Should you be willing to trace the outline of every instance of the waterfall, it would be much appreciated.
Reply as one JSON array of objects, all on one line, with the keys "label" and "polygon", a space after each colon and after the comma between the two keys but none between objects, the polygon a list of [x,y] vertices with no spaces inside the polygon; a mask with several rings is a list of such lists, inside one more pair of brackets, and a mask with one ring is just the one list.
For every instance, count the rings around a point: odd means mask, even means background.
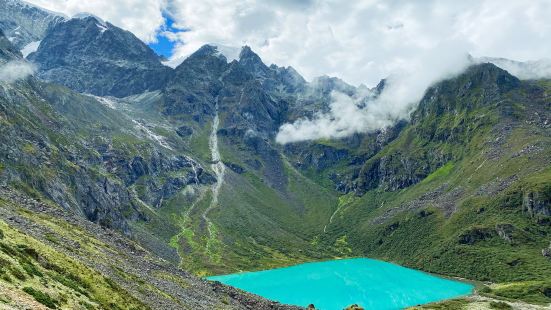
[{"label": "waterfall", "polygon": [[[211,202],[209,206],[202,215],[203,220],[207,223],[207,226],[210,239],[215,238],[213,228],[213,224],[208,217],[208,213],[213,209],[217,207],[218,203],[219,193],[224,180],[225,172],[225,166],[221,160],[221,156],[219,150],[217,133],[219,126],[218,101],[217,97],[215,107],[215,114],[213,121],[211,132],[209,138],[209,148],[211,152],[211,161],[212,159],[211,167],[214,173],[215,173],[216,181],[212,186],[212,198]],[[207,247],[209,246],[207,243]]]}]

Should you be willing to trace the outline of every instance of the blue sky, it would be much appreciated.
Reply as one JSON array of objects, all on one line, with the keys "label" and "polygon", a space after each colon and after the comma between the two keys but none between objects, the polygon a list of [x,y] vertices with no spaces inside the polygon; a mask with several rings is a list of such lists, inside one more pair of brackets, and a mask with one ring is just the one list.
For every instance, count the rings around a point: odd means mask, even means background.
[{"label": "blue sky", "polygon": [[170,32],[174,33],[179,31],[173,28],[174,21],[168,14],[164,13],[163,16],[165,20],[165,24],[162,28],[162,31],[159,32],[157,36],[157,43],[150,43],[149,46],[159,55],[164,56],[167,58],[171,57],[173,53],[174,46],[176,42],[172,41],[164,35],[166,32]]}]

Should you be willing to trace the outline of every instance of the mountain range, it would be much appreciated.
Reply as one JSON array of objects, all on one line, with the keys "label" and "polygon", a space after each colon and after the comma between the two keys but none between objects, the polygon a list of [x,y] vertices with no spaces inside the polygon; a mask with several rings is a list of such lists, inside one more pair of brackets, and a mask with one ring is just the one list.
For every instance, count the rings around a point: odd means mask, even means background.
[{"label": "mountain range", "polygon": [[291,67],[267,66],[250,47],[244,46],[236,60],[229,59],[214,45],[204,45],[175,68],[164,66],[160,57],[134,35],[94,16],[65,17],[16,0],[0,0],[0,65],[27,64],[35,73],[12,81],[0,80],[0,302],[38,307],[128,309],[293,309],[195,276],[264,269],[317,260],[361,256],[377,258],[434,273],[476,281],[478,295],[539,304],[551,303],[551,83],[550,79],[525,80],[491,63],[477,60],[462,74],[431,85],[408,120],[397,121],[392,127],[339,139],[325,139],[281,145],[274,140],[281,125],[328,110],[334,91],[356,98],[367,92],[374,99],[385,89],[385,80],[372,89],[352,86],[337,78],[323,76],[309,82]]}]

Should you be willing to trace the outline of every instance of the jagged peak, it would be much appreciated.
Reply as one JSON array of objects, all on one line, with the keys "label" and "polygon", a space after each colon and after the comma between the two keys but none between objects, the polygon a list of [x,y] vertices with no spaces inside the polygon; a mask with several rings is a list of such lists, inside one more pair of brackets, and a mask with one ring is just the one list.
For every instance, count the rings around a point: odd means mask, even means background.
[{"label": "jagged peak", "polygon": [[239,55],[239,62],[247,66],[248,65],[260,66],[264,69],[268,68],[263,62],[259,55],[254,52],[251,48],[251,47],[246,45],[241,48],[241,51]]},{"label": "jagged peak", "polygon": [[97,27],[98,31],[102,33],[102,35],[105,31],[110,30],[112,25],[99,17],[95,15],[88,13],[78,13],[68,20],[65,20],[65,22],[79,22],[81,21],[87,25],[94,25]]},{"label": "jagged peak", "polygon": [[377,95],[380,95],[383,91],[385,88],[387,84],[387,79],[385,78],[383,79],[381,79],[381,80],[373,90]]},{"label": "jagged peak", "polygon": [[250,46],[245,45],[245,46],[242,47],[239,55],[239,59],[242,60],[246,60],[250,59],[253,60],[257,60],[261,61],[261,58],[252,50]]},{"label": "jagged peak", "polygon": [[499,87],[501,91],[506,91],[520,84],[520,80],[516,77],[512,75],[507,71],[499,67],[492,63],[487,62],[485,63],[480,63],[471,65],[463,74],[463,76],[468,78],[475,82],[484,84],[491,83],[495,83]]},{"label": "jagged peak", "polygon": [[101,18],[93,14],[85,12],[80,12],[82,13],[78,13],[72,16],[72,19],[83,19],[81,20],[93,19],[100,24],[105,27],[108,27],[107,23]]},{"label": "jagged peak", "polygon": [[204,44],[198,49],[190,55],[183,60],[179,65],[175,67],[176,72],[183,70],[188,67],[208,62],[213,62],[218,63],[217,67],[220,65],[227,65],[227,58],[222,54],[220,52],[217,46],[213,44]]},{"label": "jagged peak", "polygon": [[191,53],[190,57],[197,56],[205,56],[216,55],[219,53],[218,48],[216,45],[210,44],[205,44],[202,46],[196,51],[192,54]]},{"label": "jagged peak", "polygon": [[268,72],[270,71],[269,67],[265,65],[260,57],[248,46],[243,46],[239,55],[239,63],[256,76],[259,77],[265,77],[269,74]]}]

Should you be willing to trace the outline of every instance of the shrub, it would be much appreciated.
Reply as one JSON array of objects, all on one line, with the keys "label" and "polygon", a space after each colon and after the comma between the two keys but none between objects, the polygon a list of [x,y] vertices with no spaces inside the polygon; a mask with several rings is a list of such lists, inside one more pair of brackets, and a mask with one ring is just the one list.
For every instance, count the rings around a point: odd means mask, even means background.
[{"label": "shrub", "polygon": [[27,273],[28,275],[32,277],[33,276],[43,277],[43,274],[37,269],[35,265],[29,262],[24,262],[21,264],[23,268]]},{"label": "shrub", "polygon": [[24,281],[26,278],[26,276],[18,269],[14,267],[13,266],[10,270],[11,274],[16,278],[21,281]]},{"label": "shrub", "polygon": [[58,302],[49,295],[48,294],[35,289],[31,287],[24,287],[23,290],[25,292],[32,296],[38,302],[44,305],[49,308],[53,309],[57,309],[57,304]]}]

